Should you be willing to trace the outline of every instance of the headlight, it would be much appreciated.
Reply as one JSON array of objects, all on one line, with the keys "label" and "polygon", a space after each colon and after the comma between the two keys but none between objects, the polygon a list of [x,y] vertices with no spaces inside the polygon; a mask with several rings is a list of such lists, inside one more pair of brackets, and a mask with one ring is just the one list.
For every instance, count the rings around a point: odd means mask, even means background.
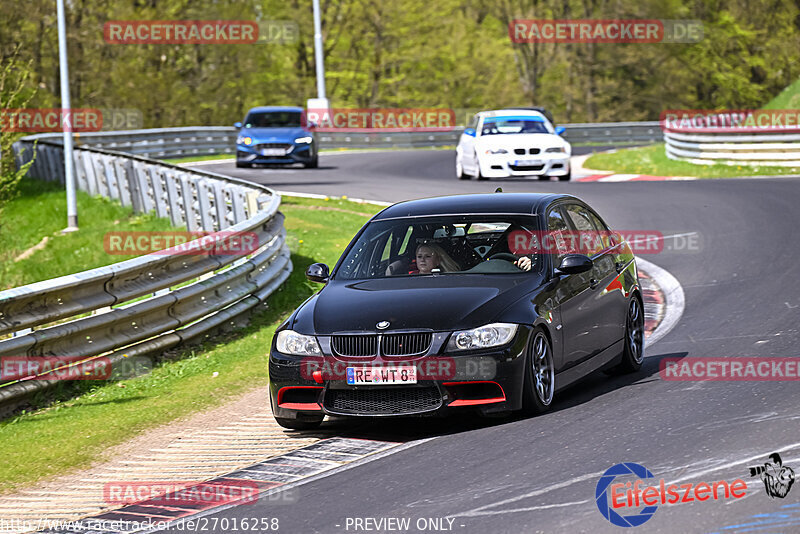
[{"label": "headlight", "polygon": [[251,145],[252,143],[252,138],[247,136],[238,136],[236,141],[238,145],[239,144]]},{"label": "headlight", "polygon": [[282,330],[277,335],[277,350],[285,354],[307,356],[317,356],[321,355],[321,351],[315,337],[311,336],[303,335],[291,330]]},{"label": "headlight", "polygon": [[306,136],[304,137],[296,138],[294,143],[300,144],[304,144],[311,143],[314,139],[310,136]]},{"label": "headlight", "polygon": [[493,323],[474,329],[454,332],[449,341],[447,350],[463,350],[487,348],[504,345],[510,342],[513,338],[517,331],[518,325],[506,323]]},{"label": "headlight", "polygon": [[509,152],[505,149],[501,148],[494,150],[488,149],[490,150],[486,150],[486,154],[506,154]]},{"label": "headlight", "polygon": [[552,148],[547,148],[545,152],[548,153],[566,153],[566,151],[564,147],[550,147]]}]

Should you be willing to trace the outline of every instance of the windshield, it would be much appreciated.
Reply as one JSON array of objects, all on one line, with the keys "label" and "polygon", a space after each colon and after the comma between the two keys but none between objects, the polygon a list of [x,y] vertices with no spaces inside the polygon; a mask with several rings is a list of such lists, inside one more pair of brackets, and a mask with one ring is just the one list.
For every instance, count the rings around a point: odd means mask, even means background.
[{"label": "windshield", "polygon": [[269,112],[257,112],[249,113],[244,122],[244,126],[248,128],[272,128],[297,127],[301,127],[301,112],[297,111],[271,111]]},{"label": "windshield", "polygon": [[548,124],[540,118],[534,117],[491,117],[484,120],[482,135],[516,134],[527,133],[553,133]]},{"label": "windshield", "polygon": [[[532,231],[536,230],[534,219],[530,217],[466,216],[444,217],[407,218],[373,222],[369,224],[344,257],[336,274],[336,279],[353,279],[435,275],[494,274],[518,274],[526,272],[539,272],[544,264],[539,254],[525,255],[511,254],[510,240],[519,231]],[[519,268],[515,263],[523,257],[530,258],[530,268],[524,269],[527,265],[524,261]]]}]

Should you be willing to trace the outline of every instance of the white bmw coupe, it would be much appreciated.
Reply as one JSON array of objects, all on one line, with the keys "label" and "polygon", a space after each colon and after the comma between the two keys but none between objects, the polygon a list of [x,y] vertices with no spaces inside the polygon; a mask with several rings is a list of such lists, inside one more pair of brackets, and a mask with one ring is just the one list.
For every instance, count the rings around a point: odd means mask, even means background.
[{"label": "white bmw coupe", "polygon": [[571,144],[561,137],[564,131],[563,127],[556,128],[543,110],[530,108],[514,108],[491,111],[484,111],[475,115],[461,136],[456,151],[456,174],[459,179],[469,179],[474,176],[478,179],[537,176],[542,181],[556,176],[561,181],[568,181],[571,177],[570,161]]}]

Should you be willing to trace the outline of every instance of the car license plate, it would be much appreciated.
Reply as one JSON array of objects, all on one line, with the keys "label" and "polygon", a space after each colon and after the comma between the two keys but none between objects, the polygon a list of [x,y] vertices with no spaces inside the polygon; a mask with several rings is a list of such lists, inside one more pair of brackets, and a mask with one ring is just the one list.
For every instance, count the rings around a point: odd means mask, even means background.
[{"label": "car license plate", "polygon": [[534,166],[541,165],[544,163],[540,160],[516,160],[515,162],[515,166]]},{"label": "car license plate", "polygon": [[411,365],[389,367],[379,366],[349,367],[346,370],[346,381],[348,385],[417,384],[417,370],[415,366]]},{"label": "car license plate", "polygon": [[264,156],[283,156],[286,154],[286,150],[281,148],[267,148],[260,150],[260,154]]}]

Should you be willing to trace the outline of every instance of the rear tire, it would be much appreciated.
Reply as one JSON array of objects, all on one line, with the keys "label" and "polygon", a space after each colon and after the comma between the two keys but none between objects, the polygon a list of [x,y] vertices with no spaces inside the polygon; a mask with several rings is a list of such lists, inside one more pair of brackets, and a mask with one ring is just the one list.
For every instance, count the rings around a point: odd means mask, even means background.
[{"label": "rear tire", "polygon": [[321,417],[317,420],[306,420],[283,418],[275,417],[276,422],[281,426],[288,429],[299,430],[312,430],[318,428],[321,424],[324,417]]},{"label": "rear tire", "polygon": [[525,377],[523,391],[523,412],[527,415],[539,414],[547,411],[552,404],[555,388],[554,380],[555,376],[552,349],[546,335],[541,329],[536,329],[533,334],[532,339],[528,345],[525,362]]},{"label": "rear tire", "polygon": [[625,334],[623,340],[624,346],[621,363],[610,369],[608,374],[626,374],[639,371],[641,368],[643,360],[644,340],[644,316],[642,304],[638,296],[634,296],[629,303],[626,318]]}]

